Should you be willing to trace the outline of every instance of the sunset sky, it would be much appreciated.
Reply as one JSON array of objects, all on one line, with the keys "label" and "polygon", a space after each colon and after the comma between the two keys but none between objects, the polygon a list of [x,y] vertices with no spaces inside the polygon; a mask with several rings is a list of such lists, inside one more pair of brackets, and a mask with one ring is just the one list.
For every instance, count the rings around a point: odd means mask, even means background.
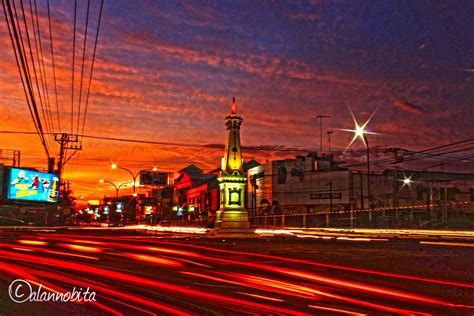
[{"label": "sunset sky", "polygon": [[[327,149],[326,130],[332,130],[332,148],[343,151],[353,136],[339,129],[352,128],[351,107],[357,120],[363,123],[376,111],[368,127],[379,135],[369,135],[374,157],[382,157],[384,148],[395,147],[418,150],[463,140],[472,136],[474,97],[474,1],[230,1],[117,1],[105,0],[84,134],[88,135],[187,144],[223,144],[225,140],[224,118],[230,111],[232,96],[236,97],[238,114],[244,117],[241,134],[243,146],[266,146],[264,150],[246,151],[244,157],[262,162],[298,154],[284,149],[292,148],[319,150],[319,124],[315,115],[331,115],[324,122],[324,145]],[[156,166],[165,171],[174,171],[193,163],[207,171],[219,165],[224,149],[140,144],[84,138],[81,154],[67,164],[65,178],[71,180],[76,196],[99,197],[112,192],[111,188],[97,182],[100,177],[120,184],[131,179],[127,172],[110,170],[111,161],[135,171]],[[54,110],[52,132],[71,132],[71,84],[74,2],[51,0],[51,8],[61,130]],[[4,15],[1,7],[0,39],[0,131],[35,131],[25,99]],[[0,148],[21,150],[23,167],[46,168],[45,154],[37,135],[0,134]],[[37,0],[39,20],[51,103],[55,109],[46,0]],[[87,0],[78,0],[76,52],[76,112],[79,89]],[[84,79],[87,84],[100,1],[92,0]],[[363,150],[362,142],[355,142],[350,149]],[[353,158],[365,161],[362,153],[357,151]],[[25,0],[25,10],[29,12],[29,2]],[[58,154],[58,147],[54,145],[53,153]]]}]

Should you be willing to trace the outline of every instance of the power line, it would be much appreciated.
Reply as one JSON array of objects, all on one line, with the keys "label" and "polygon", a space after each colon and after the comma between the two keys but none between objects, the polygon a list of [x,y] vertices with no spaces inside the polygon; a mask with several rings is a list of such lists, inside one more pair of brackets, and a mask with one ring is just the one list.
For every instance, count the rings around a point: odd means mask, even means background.
[{"label": "power line", "polygon": [[[472,142],[474,142],[474,138],[470,138],[465,140],[445,145],[438,146],[430,148],[420,151],[411,151],[406,154],[402,154],[401,158],[405,161],[411,161],[416,159],[410,159],[408,160],[404,158],[407,156],[413,156],[413,155],[426,153],[432,151],[436,152],[440,150],[445,148],[458,146],[462,144],[468,144]],[[383,158],[378,160],[377,160],[372,163],[374,165],[381,165],[386,164],[391,162],[393,160],[390,158]],[[353,164],[346,165],[343,167],[350,167],[363,166],[367,163],[357,163]]]},{"label": "power line", "polygon": [[104,0],[102,0],[101,3],[99,14],[97,27],[95,41],[92,59],[91,66],[90,75],[88,85],[87,93],[86,97],[84,114],[83,118],[81,134],[82,136],[84,133],[85,125],[87,114],[89,98],[91,87],[92,80],[93,76],[94,65],[95,61],[97,46],[99,35],[99,33],[101,22],[102,17]]},{"label": "power line", "polygon": [[4,9],[5,17],[8,27],[10,37],[15,54],[17,64],[25,95],[32,119],[48,159],[50,158],[49,150],[46,141],[44,137],[43,130],[39,116],[29,75],[27,68],[26,54],[18,33],[21,32],[21,29],[17,30],[11,4],[9,0],[2,0],[2,4]]},{"label": "power line", "polygon": [[76,34],[76,29],[77,9],[77,0],[75,0],[74,9],[74,21],[73,36],[72,63],[72,76],[71,97],[71,133],[75,132],[74,131],[73,126],[74,106],[74,92],[75,82],[74,78],[75,70],[75,54]]},{"label": "power line", "polygon": [[27,103],[35,128],[38,132],[26,132],[30,134],[40,135],[39,131],[33,112],[28,93],[27,91],[25,82],[26,78],[22,77],[24,76],[22,69],[20,65],[19,56],[20,53],[14,43],[15,43],[11,28],[13,28],[10,24],[10,23],[8,19],[7,10],[5,6],[5,2],[6,1],[2,0],[3,9],[4,9],[5,18],[10,37],[11,40],[17,66],[19,72],[22,85]]},{"label": "power line", "polygon": [[[46,127],[49,132],[54,132],[54,127],[51,113],[48,87],[43,52],[43,48],[40,29],[39,26],[38,10],[37,9],[36,0],[34,0],[34,8],[35,14],[33,14],[33,9],[31,0],[30,1],[30,11],[31,19],[33,27],[36,52],[40,74],[40,79],[42,87],[44,100],[44,105],[46,108],[46,116],[45,121]],[[35,24],[35,15],[36,17],[36,27]],[[38,51],[38,43],[40,48]],[[39,59],[41,55],[41,60]],[[52,137],[50,137],[51,142]]]},{"label": "power line", "polygon": [[52,63],[53,71],[54,87],[55,91],[56,111],[59,130],[60,132],[61,130],[61,123],[59,111],[59,107],[58,96],[57,87],[56,76],[55,67],[54,50],[53,41],[52,30],[51,15],[50,4],[50,0],[47,0],[48,17],[49,25],[50,44]]},{"label": "power line", "polygon": [[[33,55],[29,34],[28,25],[27,27],[26,17],[23,4],[23,1],[20,1],[21,10],[24,24],[28,47],[31,60],[31,64],[33,68],[33,72],[40,104],[42,115],[43,113],[43,119],[45,119],[45,126],[47,131],[49,131],[45,113],[44,111],[44,107],[38,80],[37,72]],[[28,64],[28,60],[24,46],[23,41],[23,37],[20,24],[16,10],[15,2],[13,0],[13,6],[17,23],[18,23],[18,27],[20,34],[20,36],[25,55],[26,66],[30,82],[31,82],[31,72]],[[32,97],[35,98],[34,91],[34,86],[33,88],[33,93]],[[36,35],[35,37],[35,45],[36,43]],[[36,118],[40,121],[40,117]],[[48,143],[46,140],[46,144],[48,147]],[[33,24],[33,28],[35,32],[35,30]],[[36,103],[34,106],[36,107]],[[39,57],[38,60],[39,62]]]},{"label": "power line", "polygon": [[[460,160],[458,161],[444,162],[429,166],[424,169],[427,170],[438,167],[448,165],[464,162],[467,162],[464,160],[474,158],[474,155],[467,155],[469,156],[460,157]],[[469,160],[469,162],[471,161],[473,160]]]},{"label": "power line", "polygon": [[84,72],[85,59],[87,42],[88,29],[89,19],[90,4],[90,0],[88,0],[87,5],[86,18],[85,31],[83,48],[82,63],[81,69],[80,86],[79,92],[78,109],[77,126],[77,130],[76,134],[79,134],[79,127],[81,112],[82,91]]}]

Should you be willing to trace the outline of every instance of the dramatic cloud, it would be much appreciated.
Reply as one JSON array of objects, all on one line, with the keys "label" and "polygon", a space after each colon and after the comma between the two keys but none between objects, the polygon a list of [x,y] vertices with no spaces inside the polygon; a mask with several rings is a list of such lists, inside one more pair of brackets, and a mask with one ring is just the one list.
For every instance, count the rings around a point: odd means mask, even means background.
[{"label": "dramatic cloud", "polygon": [[419,106],[406,102],[404,102],[399,100],[395,100],[394,99],[393,104],[395,107],[404,111],[419,115],[423,114],[424,112],[423,108],[422,108]]},{"label": "dramatic cloud", "polygon": [[[110,171],[110,163],[115,161],[135,171],[155,165],[166,171],[176,171],[193,162],[209,171],[219,165],[225,139],[224,117],[229,113],[232,96],[237,97],[238,113],[244,117],[241,134],[245,159],[272,160],[303,154],[302,150],[319,150],[319,125],[315,115],[330,115],[324,122],[323,145],[327,149],[327,130],[333,130],[331,144],[334,154],[340,155],[353,136],[339,129],[353,129],[349,106],[358,120],[363,122],[378,108],[368,128],[379,134],[369,136],[375,159],[384,158],[384,147],[420,149],[464,139],[471,128],[474,81],[472,73],[472,57],[474,53],[474,30],[471,26],[473,3],[424,2],[392,3],[320,1],[298,2],[218,2],[212,3],[139,1],[105,1],[104,11],[84,134],[103,138],[83,138],[83,151],[68,163],[65,174],[78,194],[101,196],[111,190],[97,183],[99,177],[118,182],[130,181],[129,174]],[[86,5],[79,0],[78,31],[76,46],[74,111],[72,105],[72,38],[74,4],[67,1],[51,1],[59,111],[54,100],[51,56],[46,1],[39,0],[38,10],[53,120],[48,128],[50,132],[75,132],[76,128]],[[23,92],[8,33],[4,21],[0,27],[0,109],[0,130],[34,130]],[[37,136],[0,134],[0,148],[21,149],[23,166],[45,168],[44,152]],[[340,160],[364,162],[363,144],[357,142]],[[83,87],[87,86],[94,39],[90,31],[88,37]],[[91,2],[92,11],[90,29],[95,31],[99,1]],[[57,158],[58,144],[50,134],[46,140]],[[117,141],[109,138],[137,140],[142,142]],[[192,147],[179,144],[199,144]],[[83,102],[80,119],[84,116]]]}]

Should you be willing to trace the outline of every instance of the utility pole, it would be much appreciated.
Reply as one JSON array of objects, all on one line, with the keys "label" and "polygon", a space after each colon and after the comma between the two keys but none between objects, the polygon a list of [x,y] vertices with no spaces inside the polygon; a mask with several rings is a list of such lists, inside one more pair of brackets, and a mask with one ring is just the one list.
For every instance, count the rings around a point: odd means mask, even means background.
[{"label": "utility pole", "polygon": [[328,139],[328,151],[330,155],[331,152],[331,134],[333,134],[333,131],[327,131]]},{"label": "utility pole", "polygon": [[369,220],[372,224],[372,203],[371,190],[370,171],[370,150],[368,141],[367,136],[364,132],[363,136],[364,142],[366,146],[367,164],[367,184],[368,202],[369,216]]},{"label": "utility pole", "polygon": [[359,171],[358,173],[360,177],[360,188],[361,204],[361,209],[364,209],[364,202],[365,204],[364,197],[363,180],[363,174]]},{"label": "utility pole", "polygon": [[[399,188],[398,169],[399,169],[398,164],[398,163],[404,161],[402,160],[404,159],[399,157],[398,152],[404,150],[400,148],[389,148],[384,152],[393,154],[395,168],[394,183],[394,196],[393,194],[394,199],[393,204],[395,208],[399,208],[399,193],[398,195]],[[398,218],[398,209],[397,211],[397,220]]]},{"label": "utility pole", "polygon": [[[55,134],[55,141],[60,144],[60,150],[58,163],[57,168],[57,172],[59,180],[59,190],[61,193],[61,188],[62,186],[63,199],[67,198],[66,192],[70,192],[69,189],[69,182],[68,184],[68,188],[65,188],[65,184],[62,180],[62,173],[64,166],[74,155],[77,151],[82,149],[82,144],[77,145],[78,142],[79,144],[78,135],[69,134],[65,133]],[[70,156],[66,158],[66,150],[75,150]],[[58,200],[58,212],[60,211],[61,205],[61,197]]]},{"label": "utility pole", "polygon": [[323,118],[328,118],[331,116],[323,115],[319,115],[315,117],[320,120],[320,153],[322,153],[323,149],[322,131],[322,122]]},{"label": "utility pole", "polygon": [[332,194],[333,196],[332,191],[333,185],[332,181],[328,181],[330,182],[327,182],[328,187],[329,185],[330,191],[329,195],[330,201],[330,205],[329,212],[332,212],[333,206],[333,199]]},{"label": "utility pole", "polygon": [[[82,150],[82,144],[77,145],[78,142],[79,144],[78,135],[64,133],[60,134],[55,134],[55,141],[59,143],[60,145],[59,161],[58,162],[57,171],[60,181],[62,178],[62,173],[64,166],[69,160],[78,150]],[[75,150],[69,157],[65,157],[66,150]]]},{"label": "utility pole", "polygon": [[444,189],[444,208],[443,217],[443,221],[446,222],[448,221],[448,210],[447,206],[448,194],[448,187],[445,186]]}]

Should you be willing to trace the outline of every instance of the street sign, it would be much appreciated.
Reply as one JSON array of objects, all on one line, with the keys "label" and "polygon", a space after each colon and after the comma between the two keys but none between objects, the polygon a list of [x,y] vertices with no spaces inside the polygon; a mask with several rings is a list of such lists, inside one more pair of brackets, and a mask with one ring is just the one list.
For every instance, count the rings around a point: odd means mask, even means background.
[{"label": "street sign", "polygon": [[333,194],[327,193],[312,193],[314,194],[310,194],[310,199],[340,199],[341,197],[341,193],[331,193]]}]

